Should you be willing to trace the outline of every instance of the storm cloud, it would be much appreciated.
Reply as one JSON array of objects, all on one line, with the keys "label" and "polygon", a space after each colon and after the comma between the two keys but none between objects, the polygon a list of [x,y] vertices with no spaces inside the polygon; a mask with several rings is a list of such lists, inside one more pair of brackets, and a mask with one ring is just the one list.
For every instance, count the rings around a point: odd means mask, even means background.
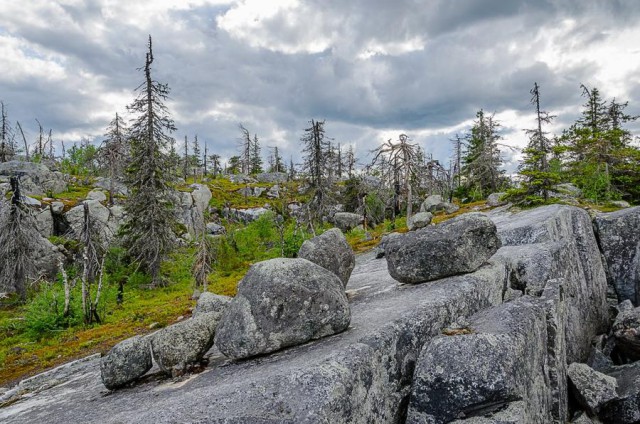
[{"label": "storm cloud", "polygon": [[[154,77],[172,87],[170,109],[177,124],[176,140],[197,134],[210,150],[227,158],[235,153],[240,121],[261,139],[263,148],[277,145],[284,156],[299,160],[299,138],[311,119],[326,119],[326,133],[341,145],[352,144],[364,163],[367,152],[386,140],[404,132],[440,160],[448,160],[451,137],[468,129],[478,108],[493,113],[501,120],[505,144],[521,148],[526,142],[522,129],[534,124],[529,91],[535,80],[541,86],[543,107],[558,117],[550,130],[559,132],[575,119],[582,103],[580,84],[598,87],[605,97],[630,102],[629,112],[639,114],[640,76],[640,9],[635,1],[487,0],[436,1],[390,0],[323,1],[319,0],[246,1],[206,0],[179,1],[69,0],[34,0],[27,2],[8,0],[0,11],[0,98],[7,106],[10,120],[19,120],[33,140],[36,134],[35,118],[52,131],[57,142],[73,143],[86,136],[98,143],[114,113],[124,114],[143,75],[136,70],[143,64],[148,33],[154,39]],[[513,169],[518,154],[505,148],[507,161]]]}]

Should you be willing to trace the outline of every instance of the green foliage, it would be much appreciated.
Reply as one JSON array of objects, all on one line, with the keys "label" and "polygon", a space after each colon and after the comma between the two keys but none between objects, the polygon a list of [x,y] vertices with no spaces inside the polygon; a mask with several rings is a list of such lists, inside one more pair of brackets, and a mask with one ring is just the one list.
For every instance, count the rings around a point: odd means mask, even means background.
[{"label": "green foliage", "polygon": [[80,146],[74,145],[69,149],[67,150],[65,159],[62,160],[60,167],[61,172],[78,176],[84,176],[93,175],[95,172],[98,149],[93,144],[85,144]]},{"label": "green foliage", "polygon": [[[74,327],[81,327],[83,322],[81,285],[70,282],[72,286],[70,292],[70,306],[68,315],[64,316],[64,286],[60,275],[54,283],[43,284],[25,308],[24,332],[30,340],[39,340],[52,336],[66,329]],[[98,308],[99,316],[104,316],[105,312],[112,308],[115,302],[115,287],[104,285]],[[70,272],[70,277],[74,274]]]},{"label": "green foliage", "polygon": [[287,227],[284,234],[284,247],[283,249],[284,257],[291,258],[297,257],[297,253],[302,245],[306,239],[310,238],[309,234],[305,233],[300,229],[296,230],[295,226],[293,223]]}]

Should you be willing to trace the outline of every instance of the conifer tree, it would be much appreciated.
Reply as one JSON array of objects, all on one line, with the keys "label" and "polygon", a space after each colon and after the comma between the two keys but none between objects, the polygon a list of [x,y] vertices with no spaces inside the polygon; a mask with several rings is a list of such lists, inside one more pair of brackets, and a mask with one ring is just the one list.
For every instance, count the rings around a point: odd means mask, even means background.
[{"label": "conifer tree", "polygon": [[500,189],[504,184],[504,170],[500,169],[502,162],[501,155],[497,141],[501,138],[498,133],[499,124],[492,115],[486,116],[482,109],[477,112],[472,129],[466,140],[467,148],[463,161],[462,173],[465,177],[464,194],[476,198],[481,198]]},{"label": "conifer tree", "polygon": [[173,230],[175,223],[172,200],[175,196],[171,185],[172,176],[168,169],[169,162],[168,157],[163,151],[171,141],[170,134],[176,130],[175,126],[164,103],[168,97],[170,91],[167,84],[160,83],[152,79],[151,66],[154,61],[151,36],[149,36],[148,50],[143,70],[145,78],[143,83],[137,88],[138,96],[127,110],[138,116],[132,121],[131,132],[131,160],[128,168],[126,181],[130,194],[125,206],[129,218],[124,227],[124,244],[133,260],[149,273],[155,286],[160,282],[160,264],[175,243],[175,237]]},{"label": "conifer tree", "polygon": [[107,168],[109,177],[109,204],[113,205],[115,181],[122,178],[128,156],[127,133],[127,129],[123,119],[117,112],[114,119],[110,122],[101,147],[98,152],[98,161],[102,163]]},{"label": "conifer tree", "polygon": [[321,217],[323,214],[328,193],[329,183],[325,172],[326,160],[326,152],[329,144],[325,138],[324,121],[316,121],[311,119],[311,127],[305,129],[305,132],[301,140],[304,146],[303,153],[305,153],[303,169],[309,177],[309,184],[313,193],[313,204],[316,217]]},{"label": "conifer tree", "polygon": [[580,187],[586,197],[598,202],[621,196],[635,197],[629,193],[633,190],[633,183],[630,187],[628,171],[634,169],[627,166],[636,161],[637,155],[631,143],[630,133],[622,126],[638,118],[624,113],[627,103],[620,104],[613,100],[608,106],[597,88],[591,88],[581,85],[583,95],[586,99],[581,116],[559,139],[565,155],[566,165],[569,170],[572,181]]},{"label": "conifer tree", "polygon": [[523,150],[524,156],[520,168],[520,174],[524,177],[521,194],[525,197],[521,199],[528,203],[536,203],[540,201],[547,202],[551,188],[560,181],[560,177],[556,172],[552,172],[549,162],[552,152],[551,140],[548,137],[548,132],[543,130],[543,126],[551,123],[554,117],[540,108],[540,92],[538,84],[536,82],[530,92],[532,96],[530,102],[534,106],[536,114],[536,128],[525,130],[530,139],[527,148]]},{"label": "conifer tree", "polygon": [[250,164],[250,173],[255,174],[263,172],[262,165],[263,162],[261,156],[261,150],[258,139],[257,134],[254,134],[254,137],[251,143]]}]

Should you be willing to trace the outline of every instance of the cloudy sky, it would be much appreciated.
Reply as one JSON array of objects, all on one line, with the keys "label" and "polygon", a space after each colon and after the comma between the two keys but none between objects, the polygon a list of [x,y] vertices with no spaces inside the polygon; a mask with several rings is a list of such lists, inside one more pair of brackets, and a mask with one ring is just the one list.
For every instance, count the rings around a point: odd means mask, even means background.
[{"label": "cloudy sky", "polygon": [[[169,106],[177,125],[176,140],[196,134],[212,151],[226,157],[235,154],[240,122],[261,139],[264,157],[268,146],[278,146],[286,159],[299,157],[299,140],[310,119],[326,119],[326,134],[342,145],[353,144],[362,163],[370,160],[366,152],[403,132],[439,160],[448,161],[451,137],[468,130],[478,108],[494,113],[502,124],[504,143],[520,148],[526,143],[522,129],[534,125],[529,91],[535,80],[541,87],[543,108],[558,116],[551,130],[559,132],[576,118],[582,103],[580,84],[599,88],[605,98],[631,102],[628,111],[640,114],[640,8],[637,0],[138,0],[0,0],[0,99],[6,104],[10,121],[20,121],[32,141],[37,136],[36,118],[67,146],[86,136],[98,142],[116,111],[124,115],[143,76],[137,69],[143,65],[148,33],[154,38],[154,77],[172,89]],[[506,151],[506,161],[515,162],[514,153]]]}]

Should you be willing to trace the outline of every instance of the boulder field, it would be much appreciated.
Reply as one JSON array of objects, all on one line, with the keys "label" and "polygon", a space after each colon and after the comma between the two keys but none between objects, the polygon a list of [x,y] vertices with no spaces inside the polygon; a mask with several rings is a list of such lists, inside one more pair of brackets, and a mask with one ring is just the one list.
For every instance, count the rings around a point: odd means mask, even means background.
[{"label": "boulder field", "polygon": [[[214,347],[206,353],[204,371],[170,381],[156,365],[150,375],[110,392],[100,379],[100,358],[86,360],[57,384],[41,384],[45,389],[20,398],[0,410],[0,422],[15,423],[65,422],[121,423],[125,422],[284,423],[563,423],[569,421],[574,411],[568,396],[578,387],[589,387],[591,375],[614,386],[612,378],[602,378],[577,363],[586,363],[593,355],[593,339],[609,330],[611,319],[607,296],[623,285],[615,276],[627,274],[613,270],[602,237],[597,238],[588,212],[574,207],[553,205],[515,214],[504,213],[458,219],[476,226],[483,259],[436,279],[422,278],[404,285],[391,276],[394,258],[376,259],[376,252],[360,255],[346,285],[350,320],[346,315],[332,331],[315,335],[312,321],[298,331],[303,337],[291,344],[283,344],[277,317],[300,324],[314,306],[301,298],[308,286],[331,294],[329,301],[344,305],[342,281],[334,272],[301,258],[282,265],[294,275],[307,274],[310,282],[291,288],[301,295],[298,312],[251,293],[229,303],[216,331],[219,338],[222,331],[237,351],[261,355],[243,359],[230,359]],[[266,347],[278,344],[278,349],[255,350],[232,330],[232,315],[242,315],[244,329],[254,333],[266,319],[272,327],[260,333]],[[406,237],[420,239],[421,249],[433,249],[426,234],[439,226],[428,226],[406,235],[387,238],[385,256],[393,255]],[[266,294],[279,285],[273,264],[260,265],[245,279],[264,285]],[[614,414],[613,394],[604,390],[604,406],[596,398],[582,397],[589,414],[602,410],[605,418]],[[637,393],[625,382],[621,368],[615,366],[611,376],[625,392],[616,394],[620,408],[637,399]],[[620,249],[631,249],[639,244],[637,231]],[[435,239],[445,252],[451,251],[440,233]],[[454,259],[444,255],[431,259],[446,262]],[[635,300],[636,292],[623,294],[626,299]],[[634,320],[625,317],[623,325],[634,326]],[[141,369],[149,365],[144,354]],[[633,212],[625,218],[635,223]],[[576,379],[571,387],[568,373]]]}]

